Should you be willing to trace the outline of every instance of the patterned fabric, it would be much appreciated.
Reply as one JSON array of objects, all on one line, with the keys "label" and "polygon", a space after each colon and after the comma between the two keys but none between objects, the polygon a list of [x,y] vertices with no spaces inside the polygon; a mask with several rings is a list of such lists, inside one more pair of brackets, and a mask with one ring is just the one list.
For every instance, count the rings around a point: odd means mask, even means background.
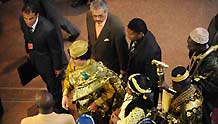
[{"label": "patterned fabric", "polygon": [[[196,81],[195,83],[198,87],[202,89],[202,92],[204,99],[203,107],[204,111],[204,123],[210,124],[211,118],[211,112],[212,112],[214,108],[218,108],[218,80],[218,51],[215,51],[211,53],[206,57],[198,68],[197,70],[197,74],[193,76],[195,81]],[[214,47],[216,46],[212,46],[210,48]]]},{"label": "patterned fabric", "polygon": [[[69,64],[66,73],[66,78],[64,82],[63,95],[68,95],[72,92],[72,102],[76,103],[80,114],[86,113],[90,112],[87,109],[90,103],[94,102],[97,104],[98,108],[96,113],[100,114],[100,115],[104,116],[111,106],[113,105],[112,109],[116,104],[121,102],[121,100],[117,100],[117,99],[113,100],[112,97],[123,91],[123,94],[124,94],[124,90],[121,84],[122,82],[115,73],[105,67],[101,62],[97,62],[91,59],[92,60],[88,60],[86,64],[82,66],[75,67],[72,62]],[[116,98],[123,99],[124,95],[119,94],[121,95],[120,96]]]},{"label": "patterned fabric", "polygon": [[145,115],[143,109],[137,107],[133,109],[127,117],[123,118],[116,123],[118,124],[135,124],[140,120],[143,118],[145,118]]},{"label": "patterned fabric", "polygon": [[[188,90],[184,91],[185,92],[181,94],[175,99],[174,99],[173,103],[167,116],[168,122],[168,123],[173,124],[201,124],[202,122],[202,106],[203,98],[201,92],[193,86],[191,86]],[[190,89],[194,89],[194,90],[190,90]],[[194,91],[194,93],[190,93],[193,92]],[[181,99],[176,99],[179,98]],[[181,97],[182,96],[184,97]]]},{"label": "patterned fabric", "polygon": [[122,119],[118,121],[117,124],[135,124],[140,120],[143,118],[145,118],[145,114],[143,109],[136,107],[133,109],[127,117],[125,117],[125,110],[127,106],[132,100],[133,97],[127,93],[126,93],[123,104],[122,103],[121,110],[119,116],[120,119]]}]

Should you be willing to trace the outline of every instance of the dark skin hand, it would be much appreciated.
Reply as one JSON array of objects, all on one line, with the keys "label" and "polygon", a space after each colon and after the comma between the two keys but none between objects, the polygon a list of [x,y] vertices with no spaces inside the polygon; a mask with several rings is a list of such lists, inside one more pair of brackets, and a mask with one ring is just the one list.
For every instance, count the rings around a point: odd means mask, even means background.
[{"label": "dark skin hand", "polygon": [[94,102],[92,102],[88,108],[89,111],[94,112],[97,110],[97,104]]}]

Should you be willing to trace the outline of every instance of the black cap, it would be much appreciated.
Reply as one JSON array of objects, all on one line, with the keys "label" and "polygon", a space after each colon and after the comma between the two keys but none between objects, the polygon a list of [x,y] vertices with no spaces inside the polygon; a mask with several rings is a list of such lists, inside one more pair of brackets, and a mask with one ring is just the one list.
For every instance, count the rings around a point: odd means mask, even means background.
[{"label": "black cap", "polygon": [[172,77],[172,81],[175,82],[180,82],[185,80],[189,77],[189,73],[187,69],[185,67],[181,66],[179,66],[175,67],[172,71],[171,75]]},{"label": "black cap", "polygon": [[149,78],[141,74],[137,73],[138,74],[131,74],[133,75],[129,76],[128,81],[129,79],[129,83],[128,83],[130,88],[135,92],[141,94],[151,93],[152,91],[151,92],[152,83]]}]

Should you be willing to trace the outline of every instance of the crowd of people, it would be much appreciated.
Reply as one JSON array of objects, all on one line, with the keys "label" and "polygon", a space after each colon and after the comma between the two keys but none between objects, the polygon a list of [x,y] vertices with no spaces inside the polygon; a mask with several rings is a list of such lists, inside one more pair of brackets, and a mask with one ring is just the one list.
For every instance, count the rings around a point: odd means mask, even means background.
[{"label": "crowd of people", "polygon": [[[36,97],[36,103],[39,109],[39,114],[32,117],[24,118],[20,124],[31,124],[35,123],[46,124],[50,123],[55,124],[95,124],[153,124],[158,123],[165,124],[214,124],[218,123],[215,119],[217,115],[218,101],[216,96],[218,95],[218,85],[217,81],[218,75],[218,56],[217,52],[218,26],[218,14],[213,18],[207,30],[207,29],[199,27],[190,32],[187,40],[187,44],[189,52],[190,64],[186,67],[182,66],[178,66],[173,69],[171,73],[172,79],[172,86],[175,91],[172,95],[172,99],[169,105],[169,110],[165,112],[158,108],[157,109],[159,94],[161,94],[164,86],[159,83],[161,77],[157,74],[157,69],[163,66],[160,64],[152,64],[152,59],[161,62],[161,49],[156,40],[154,34],[148,29],[144,20],[139,18],[134,18],[128,23],[126,33],[122,23],[118,17],[109,12],[107,4],[104,0],[94,0],[90,1],[90,9],[87,13],[86,19],[88,36],[88,41],[80,40],[76,40],[80,33],[79,29],[63,17],[55,8],[50,0],[24,0],[24,4],[20,18],[20,23],[22,31],[24,35],[27,60],[46,84],[48,91],[41,91]],[[68,47],[69,61],[66,56],[64,50],[63,38],[61,32],[61,28],[71,35],[67,39],[73,43]],[[69,104],[74,104],[80,116],[77,118],[69,115]],[[128,44],[126,37],[130,40]],[[63,80],[63,89],[62,86],[62,78]]]}]

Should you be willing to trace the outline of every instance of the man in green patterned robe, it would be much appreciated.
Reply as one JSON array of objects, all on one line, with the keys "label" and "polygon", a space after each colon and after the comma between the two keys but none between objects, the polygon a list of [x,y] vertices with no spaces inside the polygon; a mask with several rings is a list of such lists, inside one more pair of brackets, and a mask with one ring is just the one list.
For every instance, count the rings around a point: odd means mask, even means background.
[{"label": "man in green patterned robe", "polygon": [[66,72],[66,77],[64,81],[63,95],[62,102],[62,107],[66,109],[68,108],[69,95],[72,95],[72,100],[71,102],[76,104],[79,114],[84,114],[84,113],[92,115],[96,123],[103,124],[108,123],[109,119],[108,115],[110,114],[111,110],[116,108],[120,106],[125,93],[125,91],[121,84],[122,80],[118,76],[116,73],[110,70],[105,66],[104,66],[102,62],[97,62],[90,58],[90,52],[88,48],[88,42],[79,40],[73,43],[69,48],[68,51],[71,58],[68,66]]}]

